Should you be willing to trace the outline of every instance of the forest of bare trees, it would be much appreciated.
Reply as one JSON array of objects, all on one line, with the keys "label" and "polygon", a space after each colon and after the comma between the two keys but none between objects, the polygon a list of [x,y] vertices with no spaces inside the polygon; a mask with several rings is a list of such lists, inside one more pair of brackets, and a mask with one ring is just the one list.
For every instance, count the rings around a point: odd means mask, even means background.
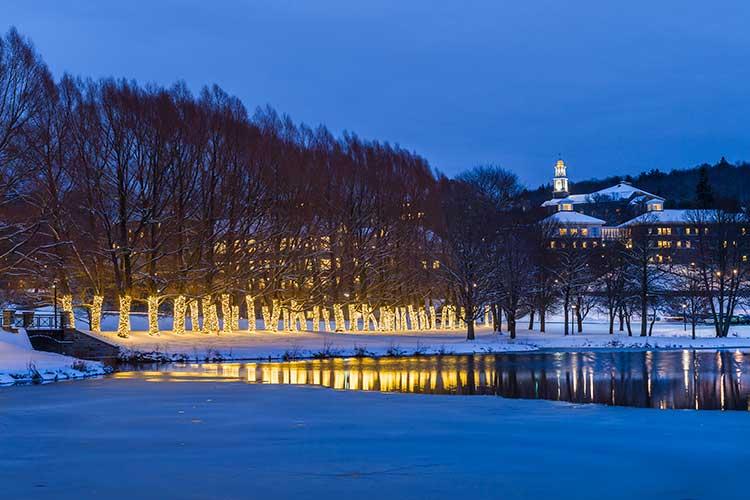
[{"label": "forest of bare trees", "polygon": [[[720,230],[703,233],[691,268],[657,260],[647,229],[634,228],[628,238],[595,248],[550,249],[548,241],[555,228],[539,222],[539,214],[529,208],[516,176],[498,167],[478,167],[452,180],[435,173],[423,158],[397,146],[297,124],[267,107],[250,114],[242,103],[216,86],[203,88],[196,96],[180,82],[169,88],[111,79],[93,80],[64,75],[56,81],[31,43],[12,29],[0,41],[0,276],[5,303],[46,304],[55,288],[63,312],[72,319],[74,307],[88,311],[91,330],[100,330],[102,309],[121,310],[118,334],[125,336],[130,330],[128,311],[148,311],[149,333],[158,334],[158,314],[172,314],[177,335],[188,327],[208,333],[236,330],[241,315],[253,330],[256,316],[270,329],[311,329],[393,331],[464,327],[473,339],[475,322],[491,323],[515,336],[519,318],[529,316],[529,327],[544,331],[548,315],[558,312],[565,320],[565,334],[581,333],[587,313],[595,307],[609,315],[610,331],[631,329],[631,318],[655,317],[658,311],[676,308],[697,318],[713,313],[718,335],[728,335],[728,319],[748,295],[747,235],[735,232],[743,219],[723,214],[695,225],[719,224]],[[645,320],[639,334],[651,334]]]}]

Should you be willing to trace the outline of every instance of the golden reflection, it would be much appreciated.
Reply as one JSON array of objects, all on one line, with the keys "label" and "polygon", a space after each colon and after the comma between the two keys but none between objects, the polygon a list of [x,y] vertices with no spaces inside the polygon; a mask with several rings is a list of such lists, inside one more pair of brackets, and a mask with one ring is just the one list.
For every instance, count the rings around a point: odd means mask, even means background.
[{"label": "golden reflection", "polygon": [[190,363],[140,371],[121,371],[114,374],[117,379],[138,379],[150,382],[237,382],[285,385],[312,385],[344,390],[446,394],[492,394],[506,397],[555,400],[657,408],[724,409],[746,409],[750,400],[750,385],[743,382],[742,377],[747,377],[745,366],[750,363],[750,354],[740,352],[684,351],[648,352],[547,353],[464,356],[426,356],[395,358],[364,358],[248,363]]}]

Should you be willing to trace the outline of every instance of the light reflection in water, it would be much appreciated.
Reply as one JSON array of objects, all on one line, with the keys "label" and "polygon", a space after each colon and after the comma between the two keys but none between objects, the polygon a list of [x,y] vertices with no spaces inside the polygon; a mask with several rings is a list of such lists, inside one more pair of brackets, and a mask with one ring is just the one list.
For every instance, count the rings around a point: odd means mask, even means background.
[{"label": "light reflection in water", "polygon": [[207,363],[164,365],[153,369],[118,372],[114,378],[136,378],[154,382],[219,381],[293,385],[313,385],[345,390],[465,395],[482,394],[514,398],[543,399],[637,407],[742,410],[750,410],[750,353],[725,351],[683,351],[652,352],[571,352],[460,356],[430,356],[403,358],[356,358],[267,363]]}]

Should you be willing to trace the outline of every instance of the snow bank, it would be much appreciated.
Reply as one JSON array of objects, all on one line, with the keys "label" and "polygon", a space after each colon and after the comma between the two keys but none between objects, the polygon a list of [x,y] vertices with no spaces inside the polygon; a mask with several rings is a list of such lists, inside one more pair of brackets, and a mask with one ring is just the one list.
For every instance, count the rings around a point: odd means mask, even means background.
[{"label": "snow bank", "polygon": [[39,382],[80,378],[97,375],[106,373],[105,366],[98,362],[84,361],[72,357],[46,352],[36,351],[32,348],[25,330],[21,329],[18,333],[12,333],[0,329],[0,385],[5,385],[24,382],[41,381]]}]

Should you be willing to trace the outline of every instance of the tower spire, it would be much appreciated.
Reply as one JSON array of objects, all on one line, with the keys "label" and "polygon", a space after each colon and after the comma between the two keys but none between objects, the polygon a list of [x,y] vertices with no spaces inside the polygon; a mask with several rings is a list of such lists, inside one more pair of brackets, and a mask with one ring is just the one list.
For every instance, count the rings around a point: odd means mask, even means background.
[{"label": "tower spire", "polygon": [[559,158],[555,166],[553,182],[553,198],[566,198],[569,194],[568,178],[566,171],[566,166],[563,160]]}]

